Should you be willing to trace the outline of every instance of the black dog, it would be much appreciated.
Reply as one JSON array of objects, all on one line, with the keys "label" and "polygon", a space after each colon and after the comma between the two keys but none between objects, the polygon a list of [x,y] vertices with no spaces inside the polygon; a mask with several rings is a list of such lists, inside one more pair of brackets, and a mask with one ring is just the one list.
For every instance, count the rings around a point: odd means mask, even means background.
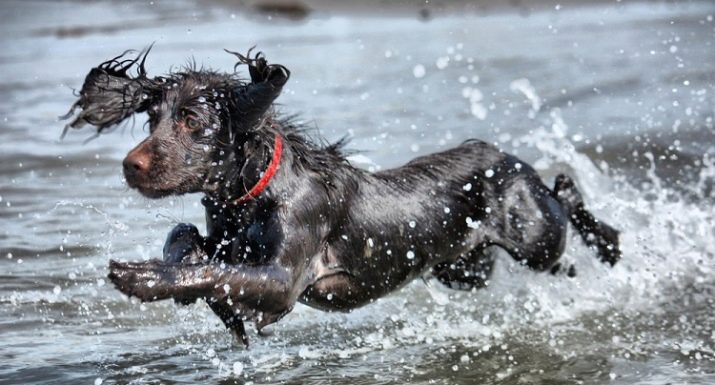
[{"label": "black dog", "polygon": [[270,109],[290,75],[282,65],[269,65],[260,53],[254,57],[234,54],[249,67],[251,82],[244,82],[234,75],[190,68],[164,77],[148,78],[144,67],[147,51],[130,60],[121,55],[100,65],[89,72],[74,108],[83,109],[68,126],[77,127],[89,122],[101,131],[139,112],[148,112],[150,135],[124,159],[124,171],[128,185],[150,198],[193,192],[204,192],[208,233],[204,238],[192,224],[179,224],[169,235],[164,248],[164,259],[133,263],[110,262],[110,279],[120,291],[148,302],[171,298],[185,304],[204,298],[225,324],[247,345],[243,321],[254,321],[258,330],[289,313],[297,301],[327,311],[348,311],[369,303],[428,273],[448,287],[465,290],[486,286],[494,261],[486,249],[496,245],[534,270],[556,270],[565,244],[567,221],[571,222],[586,243],[595,247],[601,260],[612,265],[620,258],[617,231],[589,214],[572,180],[561,174],[550,191],[530,166],[484,142],[472,139],[453,149],[417,158],[400,168],[373,173],[352,167],[341,153],[342,143],[324,146],[309,141],[298,126]]}]

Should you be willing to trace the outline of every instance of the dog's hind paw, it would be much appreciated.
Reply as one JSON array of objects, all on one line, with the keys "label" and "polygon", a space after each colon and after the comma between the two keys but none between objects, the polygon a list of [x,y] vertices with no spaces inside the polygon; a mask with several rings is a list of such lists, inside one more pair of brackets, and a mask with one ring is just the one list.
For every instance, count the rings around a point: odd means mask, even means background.
[{"label": "dog's hind paw", "polygon": [[595,246],[602,262],[607,263],[613,266],[621,259],[622,255],[619,242],[619,231],[611,227],[604,223],[600,223],[600,232],[596,238]]}]

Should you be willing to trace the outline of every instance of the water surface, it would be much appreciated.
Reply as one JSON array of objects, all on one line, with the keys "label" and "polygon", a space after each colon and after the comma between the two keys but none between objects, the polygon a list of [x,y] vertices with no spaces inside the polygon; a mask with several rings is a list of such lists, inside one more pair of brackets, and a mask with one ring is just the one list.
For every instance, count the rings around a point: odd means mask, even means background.
[{"label": "water surface", "polygon": [[[448,14],[425,21],[409,13],[313,14],[298,21],[247,13],[220,3],[10,2],[0,4],[0,219],[0,383],[33,384],[277,383],[560,384],[709,384],[715,382],[715,253],[713,217],[713,189],[715,146],[715,7],[709,3],[664,4],[640,3],[549,7],[527,14],[512,12]],[[118,294],[105,279],[108,258],[138,260],[159,257],[166,233],[179,221],[204,224],[198,195],[148,201],[126,187],[121,174],[121,158],[146,135],[142,118],[85,144],[92,130],[73,131],[60,143],[62,124],[57,119],[74,101],[72,94],[91,67],[130,48],[141,48],[156,41],[148,62],[149,75],[160,75],[192,58],[208,67],[231,71],[234,61],[222,48],[244,51],[255,44],[272,61],[286,65],[294,74],[279,101],[284,112],[298,115],[331,141],[349,134],[352,148],[362,150],[352,161],[366,168],[387,168],[474,137],[489,140],[535,165],[548,184],[557,173],[566,172],[576,178],[592,210],[623,231],[624,261],[610,270],[573,236],[564,257],[576,265],[578,276],[572,279],[530,272],[501,255],[490,288],[472,293],[427,288],[421,281],[351,314],[327,314],[300,305],[273,328],[274,336],[262,339],[252,334],[253,346],[248,352],[236,344],[205,305],[179,307],[169,302],[142,304]]]}]

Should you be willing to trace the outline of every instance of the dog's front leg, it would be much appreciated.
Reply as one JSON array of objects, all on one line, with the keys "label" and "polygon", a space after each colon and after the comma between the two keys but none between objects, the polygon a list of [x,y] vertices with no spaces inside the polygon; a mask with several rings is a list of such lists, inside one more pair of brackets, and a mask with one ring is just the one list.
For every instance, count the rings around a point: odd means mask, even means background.
[{"label": "dog's front leg", "polygon": [[[195,225],[184,223],[180,223],[174,227],[167,237],[163,250],[163,261],[167,264],[191,264],[206,263],[208,260],[208,253],[207,248],[211,249],[205,238],[201,236]],[[220,318],[223,323],[239,341],[248,347],[249,342],[243,321],[240,316],[235,314],[231,306],[224,301],[218,301],[214,299],[207,299],[207,303],[214,313]],[[173,298],[176,303],[184,305],[195,303],[197,298],[193,297],[189,298]]]},{"label": "dog's front leg", "polygon": [[240,303],[243,308],[261,313],[261,319],[258,323],[259,328],[273,322],[291,309],[302,289],[293,287],[294,279],[289,272],[294,270],[276,263],[254,266],[245,265],[205,264],[168,264],[158,260],[142,262],[123,262],[110,261],[110,272],[108,276],[118,289],[129,296],[134,296],[145,302],[174,298],[184,301],[203,298],[221,302],[230,300],[234,303]]},{"label": "dog's front leg", "polygon": [[[199,263],[208,257],[205,250],[206,242],[194,225],[185,223],[180,223],[174,227],[167,237],[163,250],[163,261],[169,264],[178,264],[185,263],[192,264]],[[183,305],[188,305],[195,302],[195,299],[191,299],[183,300],[175,299],[176,302]]]},{"label": "dog's front leg", "polygon": [[167,237],[163,250],[163,261],[170,264],[189,263],[193,264],[201,262],[207,255],[205,248],[206,241],[199,233],[198,229],[193,224],[181,223],[174,227]]}]

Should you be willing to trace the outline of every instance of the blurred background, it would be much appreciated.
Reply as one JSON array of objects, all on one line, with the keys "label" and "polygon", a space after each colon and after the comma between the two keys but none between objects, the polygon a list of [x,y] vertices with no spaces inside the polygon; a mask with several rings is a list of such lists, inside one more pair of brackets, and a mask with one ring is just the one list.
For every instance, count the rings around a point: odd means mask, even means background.
[{"label": "blurred background", "polygon": [[[346,383],[613,384],[715,384],[715,245],[713,183],[715,176],[715,5],[708,1],[364,1],[20,1],[0,2],[0,339],[0,384]],[[430,288],[419,282],[351,314],[326,314],[300,305],[273,328],[273,337],[261,338],[252,333],[253,347],[247,351],[237,344],[205,305],[181,307],[169,302],[142,304],[118,294],[105,279],[108,259],[138,260],[159,257],[166,234],[178,221],[204,225],[198,195],[150,200],[127,188],[120,169],[124,154],[147,135],[144,115],[92,140],[93,129],[73,130],[60,142],[63,124],[57,117],[67,112],[90,68],[129,49],[142,49],[155,42],[146,64],[150,77],[176,70],[192,58],[205,67],[232,72],[235,58],[222,49],[244,52],[254,45],[272,62],[286,65],[293,74],[278,102],[280,111],[297,115],[318,135],[331,140],[350,136],[353,164],[373,170],[395,167],[418,155],[445,149],[472,137],[492,142],[535,166],[549,186],[557,172],[574,176],[597,215],[622,230],[623,261],[610,270],[573,235],[565,257],[579,271],[575,279],[532,273],[501,255],[490,288],[470,293]]]}]

